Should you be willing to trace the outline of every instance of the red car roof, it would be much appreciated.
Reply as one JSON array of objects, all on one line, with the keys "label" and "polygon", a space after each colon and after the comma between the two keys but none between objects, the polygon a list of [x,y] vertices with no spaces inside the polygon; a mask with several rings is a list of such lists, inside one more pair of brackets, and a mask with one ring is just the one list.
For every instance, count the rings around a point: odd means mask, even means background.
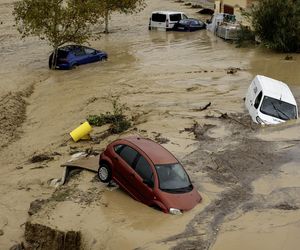
[{"label": "red car roof", "polygon": [[123,140],[127,141],[133,144],[143,151],[146,155],[150,158],[154,165],[177,163],[178,161],[170,152],[159,144],[149,139],[136,137],[131,137],[129,138],[124,138]]}]

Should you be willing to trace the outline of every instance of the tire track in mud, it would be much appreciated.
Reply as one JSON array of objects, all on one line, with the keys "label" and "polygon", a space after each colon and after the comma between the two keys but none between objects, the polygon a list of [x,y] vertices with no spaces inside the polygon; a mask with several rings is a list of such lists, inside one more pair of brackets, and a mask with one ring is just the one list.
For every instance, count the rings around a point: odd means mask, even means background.
[{"label": "tire track in mud", "polygon": [[0,147],[0,151],[10,143],[15,140],[19,137],[21,133],[20,128],[26,119],[26,109],[27,105],[26,98],[30,97],[34,90],[34,84],[32,84],[22,91],[14,92],[9,92],[3,96],[0,100],[0,126],[1,136]]},{"label": "tire track in mud", "polygon": [[[162,241],[163,243],[172,242],[176,243],[173,249],[191,249],[208,250],[214,243],[218,234],[219,228],[224,221],[225,217],[234,213],[242,213],[259,208],[266,207],[270,207],[280,209],[297,209],[297,206],[290,206],[283,201],[281,204],[273,204],[265,205],[267,197],[258,197],[253,194],[252,182],[265,174],[276,174],[280,165],[289,161],[289,158],[277,150],[278,145],[273,142],[262,141],[253,137],[256,129],[251,124],[247,129],[243,124],[249,124],[249,120],[248,116],[242,115],[231,115],[227,118],[221,117],[215,117],[218,119],[222,119],[232,134],[229,136],[220,140],[211,138],[206,134],[207,130],[194,129],[195,136],[201,143],[199,149],[188,155],[183,162],[187,165],[192,162],[192,166],[186,168],[192,172],[200,171],[209,177],[214,183],[225,188],[225,191],[219,194],[217,199],[213,200],[201,213],[197,214],[182,233],[168,238]],[[201,183],[201,177],[194,176],[193,180],[197,183]],[[194,168],[199,165],[198,169]]]}]

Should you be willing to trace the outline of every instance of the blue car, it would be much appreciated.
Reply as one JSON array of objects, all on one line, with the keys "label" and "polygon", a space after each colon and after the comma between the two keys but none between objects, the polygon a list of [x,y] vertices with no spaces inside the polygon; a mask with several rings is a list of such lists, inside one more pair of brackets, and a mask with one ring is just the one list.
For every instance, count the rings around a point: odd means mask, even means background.
[{"label": "blue car", "polygon": [[203,29],[206,29],[206,24],[203,22],[199,20],[191,18],[187,18],[189,19],[183,19],[179,21],[174,25],[173,30],[178,31],[188,31],[190,32]]},{"label": "blue car", "polygon": [[53,60],[54,53],[51,54],[49,58],[49,66],[50,70],[52,67],[50,66],[55,65],[55,68],[60,69],[71,69],[79,65],[84,64],[90,63],[98,61],[107,60],[108,56],[106,52],[101,51],[91,48],[85,46],[77,45],[68,45],[66,46],[60,47],[57,52],[56,60]]}]

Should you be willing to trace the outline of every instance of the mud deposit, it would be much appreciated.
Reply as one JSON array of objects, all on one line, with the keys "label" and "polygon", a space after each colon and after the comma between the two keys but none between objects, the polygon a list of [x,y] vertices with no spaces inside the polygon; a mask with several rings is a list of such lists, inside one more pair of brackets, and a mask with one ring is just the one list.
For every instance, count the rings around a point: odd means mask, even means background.
[{"label": "mud deposit", "polygon": [[[254,137],[256,130],[260,128],[253,124],[246,115],[226,115],[224,120],[223,116],[219,116],[225,126],[231,133],[230,138],[215,139],[208,136],[204,139],[202,132],[201,146],[195,151],[187,156],[184,161],[189,166],[188,169],[196,175],[200,172],[206,175],[216,184],[223,187],[224,191],[220,192],[215,200],[214,200],[188,224],[186,229],[183,233],[171,237],[163,242],[176,241],[174,249],[210,249],[217,237],[222,223],[230,215],[242,214],[255,209],[268,207],[278,209],[299,209],[294,203],[300,203],[299,195],[294,195],[292,205],[286,200],[270,205],[273,201],[268,201],[267,197],[257,197],[252,186],[252,182],[264,175],[277,174],[279,166],[289,161],[289,158],[284,156],[285,153],[278,151],[278,145],[271,142],[263,141]],[[195,181],[201,183],[201,180],[194,177]],[[196,138],[200,138],[195,129]]]},{"label": "mud deposit", "polygon": [[[300,243],[300,167],[300,146],[299,121],[292,121],[277,126],[259,127],[252,124],[244,107],[243,98],[251,81],[256,74],[262,74],[288,83],[298,103],[300,99],[300,58],[298,54],[289,55],[293,60],[285,60],[287,55],[274,53],[259,47],[238,48],[205,30],[189,33],[148,31],[148,18],[153,10],[182,10],[190,16],[206,20],[208,16],[198,15],[198,10],[184,4],[166,0],[148,0],[146,9],[140,13],[130,16],[116,14],[111,17],[111,34],[105,35],[98,41],[91,41],[89,46],[106,51],[109,56],[108,61],[84,65],[70,71],[49,71],[47,65],[50,49],[45,42],[32,38],[20,40],[13,22],[11,0],[0,0],[0,54],[2,59],[0,73],[0,249],[8,249],[12,246],[26,246],[24,231],[28,225],[38,225],[29,228],[32,233],[38,227],[47,235],[49,231],[55,238],[65,239],[69,231],[80,234],[82,249],[154,249],[269,250],[298,250]],[[120,189],[109,187],[99,182],[93,173],[85,171],[74,172],[64,187],[57,187],[58,180],[64,172],[60,166],[76,154],[82,152],[92,155],[103,150],[114,139],[129,135],[138,135],[148,137],[162,144],[183,162],[195,186],[203,197],[203,201],[192,210],[180,216],[172,216],[153,209],[135,201]],[[132,125],[125,133],[112,135],[109,131],[109,124],[93,128],[92,140],[74,143],[68,134],[93,114],[98,115],[113,111],[107,96],[120,96],[120,102],[127,105],[126,114]],[[37,239],[30,231],[28,240],[35,246]],[[102,31],[103,27],[95,27],[95,32]]]},{"label": "mud deposit", "polygon": [[26,107],[27,105],[26,100],[33,92],[33,88],[34,87],[30,86],[23,91],[19,91],[14,93],[10,92],[3,96],[0,100],[0,126],[1,136],[0,149],[6,146],[20,135],[21,132],[20,129],[21,126],[26,119]]}]

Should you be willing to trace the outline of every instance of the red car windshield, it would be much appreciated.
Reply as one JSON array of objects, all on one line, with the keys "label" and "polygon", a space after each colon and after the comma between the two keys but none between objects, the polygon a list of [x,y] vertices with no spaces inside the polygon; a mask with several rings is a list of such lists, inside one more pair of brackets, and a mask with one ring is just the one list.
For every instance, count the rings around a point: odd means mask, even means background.
[{"label": "red car windshield", "polygon": [[183,168],[179,163],[174,163],[176,164],[158,165],[155,166],[157,174],[158,174],[159,182],[159,186],[162,191],[164,191],[174,193],[183,193],[191,191],[193,187],[187,174]]}]

